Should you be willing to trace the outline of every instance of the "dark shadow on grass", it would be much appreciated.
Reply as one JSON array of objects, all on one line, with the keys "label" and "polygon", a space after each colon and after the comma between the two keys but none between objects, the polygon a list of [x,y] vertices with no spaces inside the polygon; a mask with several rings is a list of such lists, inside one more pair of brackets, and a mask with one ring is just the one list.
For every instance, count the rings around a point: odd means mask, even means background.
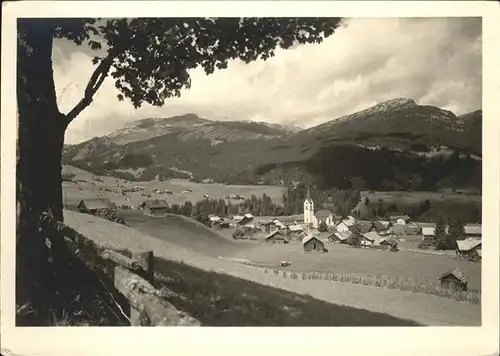
[{"label": "dark shadow on grass", "polygon": [[[106,290],[97,276],[83,261],[74,256],[74,248],[70,258],[66,277],[59,286],[55,284],[48,289],[45,300],[31,301],[23,298],[23,288],[19,288],[19,294],[16,298],[18,312],[16,314],[16,326],[93,326],[130,326],[129,322],[123,315],[116,303],[120,303],[124,312],[128,314],[127,306],[128,302],[117,294],[112,298]],[[101,268],[102,266],[95,265],[94,267]]]},{"label": "dark shadow on grass", "polygon": [[262,285],[239,278],[213,272],[209,272],[180,263],[166,260],[156,257],[156,271],[164,277],[157,278],[158,285],[166,287],[177,295],[167,299],[177,308],[188,313],[199,321],[205,326],[423,326],[414,321],[397,318],[386,314],[373,312],[361,309],[327,303],[310,297]]}]

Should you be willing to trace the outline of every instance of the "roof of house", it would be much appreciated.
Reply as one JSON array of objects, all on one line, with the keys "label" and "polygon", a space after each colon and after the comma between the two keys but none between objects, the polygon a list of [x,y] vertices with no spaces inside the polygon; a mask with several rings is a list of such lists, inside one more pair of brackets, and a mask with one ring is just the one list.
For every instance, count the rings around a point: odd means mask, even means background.
[{"label": "roof of house", "polygon": [[248,213],[243,216],[249,219],[253,219],[253,215],[249,213]]},{"label": "roof of house", "polygon": [[454,276],[459,280],[464,283],[466,283],[468,282],[468,278],[466,274],[461,271],[457,268],[444,273],[439,279],[440,280],[450,275],[452,275]]},{"label": "roof of house", "polygon": [[287,227],[291,230],[289,231],[303,231],[304,229],[305,228],[301,225],[290,225]]},{"label": "roof of house", "polygon": [[380,245],[381,244],[385,243],[383,244],[397,245],[398,243],[399,242],[395,239],[391,238],[384,238],[380,241]]},{"label": "roof of house", "polygon": [[351,227],[352,226],[356,223],[355,220],[345,219],[341,221],[336,225],[341,225],[339,224],[344,223],[347,227]]},{"label": "roof of house", "polygon": [[267,220],[269,221],[259,221],[260,224],[266,226],[268,225],[275,224],[275,221],[271,220]]},{"label": "roof of house", "polygon": [[407,215],[393,215],[395,216],[390,216],[390,220],[404,219],[406,222],[406,220],[410,220],[411,218]]},{"label": "roof of house", "polygon": [[[435,236],[435,226],[425,226],[421,228],[422,230],[422,235],[427,236]],[[448,233],[449,228],[447,227],[445,227],[445,233]]]},{"label": "roof of house", "polygon": [[351,235],[351,233],[349,232],[336,232],[329,236],[329,238],[336,236],[338,239],[343,241],[348,239]]},{"label": "roof of house", "polygon": [[97,198],[93,199],[82,199],[78,205],[79,206],[83,204],[86,208],[86,209],[91,210],[104,209],[113,203],[107,198]]},{"label": "roof of house", "polygon": [[470,235],[481,235],[482,233],[482,226],[479,224],[468,224],[464,226],[465,234]]},{"label": "roof of house", "polygon": [[144,201],[141,205],[144,205],[151,209],[167,208],[168,206],[168,204],[166,200],[162,199],[154,199],[152,200],[148,200]]},{"label": "roof of house", "polygon": [[371,232],[362,233],[362,236],[369,240],[373,242],[378,242],[382,240],[382,237],[375,231],[369,231]]},{"label": "roof of house", "polygon": [[277,235],[279,235],[283,237],[284,238],[283,234],[278,230],[274,230],[265,237],[266,240],[271,238]]},{"label": "roof of house", "polygon": [[320,240],[319,240],[317,235],[311,233],[309,234],[302,239],[302,244],[304,244],[313,239],[315,239],[323,244],[324,243]]},{"label": "roof of house", "polygon": [[386,229],[390,224],[391,226],[391,221],[387,221],[381,220],[377,222],[381,224],[385,227]]},{"label": "roof of house", "polygon": [[477,240],[469,240],[465,239],[467,240],[457,240],[458,249],[461,251],[469,251],[482,245],[482,242]]},{"label": "roof of house", "polygon": [[318,211],[313,215],[318,219],[326,219],[332,216],[333,215],[332,212],[326,209],[323,209]]},{"label": "roof of house", "polygon": [[215,222],[217,222],[221,220],[221,218],[217,216],[212,216],[208,219],[210,219],[210,221]]},{"label": "roof of house", "polygon": [[371,221],[366,221],[366,220],[364,221],[358,221],[358,224],[360,228],[360,232],[362,233],[366,233],[371,229],[373,225]]},{"label": "roof of house", "polygon": [[380,221],[373,221],[373,225],[376,231],[386,230],[389,224],[385,224]]}]

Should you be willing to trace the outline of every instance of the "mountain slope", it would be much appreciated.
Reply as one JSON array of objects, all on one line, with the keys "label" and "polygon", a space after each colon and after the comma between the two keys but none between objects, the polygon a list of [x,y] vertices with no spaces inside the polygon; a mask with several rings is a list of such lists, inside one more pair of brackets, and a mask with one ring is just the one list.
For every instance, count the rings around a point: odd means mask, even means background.
[{"label": "mountain slope", "polygon": [[399,98],[378,104],[366,109],[305,130],[276,125],[245,121],[209,121],[192,114],[166,119],[145,119],[103,138],[98,138],[67,148],[63,158],[65,163],[80,166],[98,173],[108,172],[115,175],[123,175],[125,170],[135,170],[136,174],[128,179],[152,180],[159,172],[167,176],[207,178],[229,183],[255,183],[261,180],[273,184],[294,179],[310,179],[321,185],[353,187],[352,179],[358,177],[373,189],[409,189],[434,189],[440,187],[476,186],[481,184],[481,110],[457,117],[454,113],[432,106],[417,105],[412,99]]}]

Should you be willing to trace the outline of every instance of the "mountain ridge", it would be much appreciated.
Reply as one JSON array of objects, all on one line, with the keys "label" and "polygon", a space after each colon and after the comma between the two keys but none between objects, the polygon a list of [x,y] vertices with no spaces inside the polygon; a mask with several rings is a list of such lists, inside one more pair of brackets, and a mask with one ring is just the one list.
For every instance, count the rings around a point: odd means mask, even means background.
[{"label": "mountain ridge", "polygon": [[[370,160],[370,156],[387,156],[383,163],[398,155],[409,156],[394,161],[395,167],[387,167],[392,171],[408,170],[404,162],[414,160],[411,173],[418,174],[418,164],[431,160],[447,159],[456,152],[459,159],[465,159],[475,172],[479,169],[472,161],[481,161],[481,143],[482,109],[458,116],[450,111],[427,105],[418,105],[413,99],[395,98],[357,112],[337,118],[308,129],[250,121],[216,121],[201,118],[192,113],[171,118],[143,119],[109,135],[66,148],[63,157],[64,163],[80,165],[84,168],[116,175],[116,170],[131,169],[141,169],[140,179],[151,179],[161,173],[167,176],[178,176],[178,171],[187,171],[198,180],[209,178],[227,183],[238,182],[255,183],[263,179],[270,179],[275,184],[297,178],[296,171],[302,172],[300,176],[327,182],[326,176],[336,173],[319,172],[315,168],[311,178],[311,162],[315,162],[317,157],[328,159],[344,147],[350,147],[344,151]],[[358,162],[342,174],[354,174],[363,163]],[[448,183],[452,185],[469,184],[478,185],[476,175],[472,182]],[[336,161],[331,163],[344,166],[348,163]],[[282,173],[276,174],[277,166],[281,167]],[[283,173],[285,165],[289,171]],[[378,184],[373,178],[371,184]],[[443,178],[448,174],[442,171]]]}]

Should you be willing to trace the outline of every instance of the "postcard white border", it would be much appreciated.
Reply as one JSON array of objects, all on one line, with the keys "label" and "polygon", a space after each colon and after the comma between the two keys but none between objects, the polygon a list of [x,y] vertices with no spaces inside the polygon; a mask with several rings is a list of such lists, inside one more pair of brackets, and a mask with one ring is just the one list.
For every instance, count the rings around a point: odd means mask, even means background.
[{"label": "postcard white border", "polygon": [[[207,1],[30,1],[3,3],[2,20],[1,195],[1,346],[18,355],[130,355],[134,354],[209,355],[253,355],[257,353],[297,355],[367,354],[398,355],[409,354],[424,355],[498,355],[499,298],[499,181],[499,141],[500,55],[498,37],[500,30],[500,5],[493,1],[331,1],[221,1],[217,2]],[[483,235],[488,237],[483,243],[482,282],[482,327],[370,328],[118,328],[14,328],[15,172],[16,103],[15,99],[16,19],[20,17],[161,17],[201,16],[294,16],[355,17],[483,17],[483,125]]]}]

